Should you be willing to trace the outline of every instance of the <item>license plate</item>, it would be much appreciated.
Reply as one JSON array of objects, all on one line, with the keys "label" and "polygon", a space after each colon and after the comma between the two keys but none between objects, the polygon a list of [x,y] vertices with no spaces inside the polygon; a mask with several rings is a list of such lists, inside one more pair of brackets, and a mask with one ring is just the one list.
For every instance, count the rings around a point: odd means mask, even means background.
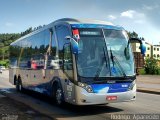
[{"label": "license plate", "polygon": [[108,101],[112,101],[117,100],[117,96],[108,96],[106,98]]}]

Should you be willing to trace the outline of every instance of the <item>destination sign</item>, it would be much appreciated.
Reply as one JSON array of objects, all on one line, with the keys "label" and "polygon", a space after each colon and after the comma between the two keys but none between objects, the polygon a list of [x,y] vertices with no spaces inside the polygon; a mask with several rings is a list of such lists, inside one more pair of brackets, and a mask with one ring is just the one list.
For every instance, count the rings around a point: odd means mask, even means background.
[{"label": "destination sign", "polygon": [[91,37],[92,36],[97,37],[101,37],[102,35],[102,30],[100,29],[91,29],[87,28],[85,29],[84,27],[83,29],[79,29],[79,34],[80,36],[89,37],[90,36]]},{"label": "destination sign", "polygon": [[98,31],[82,31],[81,30],[80,35],[94,35],[92,36],[96,35],[100,35],[102,34]]}]

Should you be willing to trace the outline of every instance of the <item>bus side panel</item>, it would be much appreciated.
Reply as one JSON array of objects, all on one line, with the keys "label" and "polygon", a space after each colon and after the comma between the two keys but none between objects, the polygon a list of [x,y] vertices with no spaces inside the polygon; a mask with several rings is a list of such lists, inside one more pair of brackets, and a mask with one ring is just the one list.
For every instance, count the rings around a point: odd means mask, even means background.
[{"label": "bus side panel", "polygon": [[16,73],[15,74],[15,69],[11,68],[9,70],[9,82],[14,85],[14,77]]},{"label": "bus side panel", "polygon": [[75,86],[73,82],[71,82],[69,78],[63,73],[64,78],[63,79],[61,82],[62,82],[64,94],[64,100],[69,103],[74,104],[75,104]]},{"label": "bus side panel", "polygon": [[22,84],[25,89],[29,84],[30,78],[30,74],[31,70],[23,69],[19,69],[19,76],[20,74]]}]

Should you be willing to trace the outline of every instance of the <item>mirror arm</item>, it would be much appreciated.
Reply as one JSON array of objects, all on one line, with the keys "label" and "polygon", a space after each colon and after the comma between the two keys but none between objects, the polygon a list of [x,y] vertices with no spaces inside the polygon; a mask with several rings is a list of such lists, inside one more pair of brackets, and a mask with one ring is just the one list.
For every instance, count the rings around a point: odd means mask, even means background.
[{"label": "mirror arm", "polygon": [[137,43],[138,41],[138,43],[142,44],[142,40],[141,40],[138,38],[130,38],[128,42],[133,43]]},{"label": "mirror arm", "polygon": [[137,38],[130,38],[128,42],[131,43],[140,43],[141,54],[143,54],[144,55],[146,51],[146,47],[143,45],[143,41],[141,39]]},{"label": "mirror arm", "polygon": [[73,38],[69,36],[66,36],[65,39],[70,40],[71,46],[72,44],[73,54],[77,54],[78,52],[78,42]]}]

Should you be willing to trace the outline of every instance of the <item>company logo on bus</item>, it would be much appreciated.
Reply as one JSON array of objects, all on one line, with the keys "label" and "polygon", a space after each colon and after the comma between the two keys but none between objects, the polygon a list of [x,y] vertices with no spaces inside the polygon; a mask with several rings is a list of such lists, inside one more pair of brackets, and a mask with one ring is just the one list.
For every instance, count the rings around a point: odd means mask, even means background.
[{"label": "company logo on bus", "polygon": [[126,84],[122,84],[122,87],[127,88],[129,86]]},{"label": "company logo on bus", "polygon": [[109,81],[106,82],[108,83],[115,83],[117,82],[113,80],[109,80]]}]

